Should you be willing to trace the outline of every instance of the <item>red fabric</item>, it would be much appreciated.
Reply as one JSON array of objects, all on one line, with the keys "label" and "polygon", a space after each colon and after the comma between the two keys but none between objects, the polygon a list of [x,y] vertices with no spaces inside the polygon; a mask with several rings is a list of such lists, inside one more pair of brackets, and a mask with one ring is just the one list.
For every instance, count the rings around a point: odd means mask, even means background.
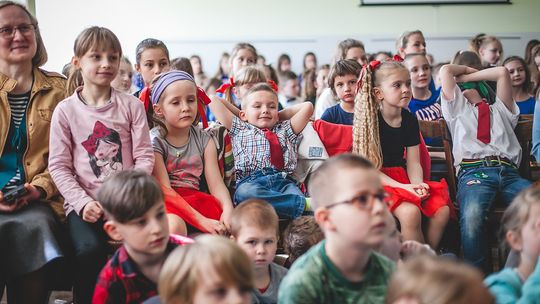
[{"label": "red fabric", "polygon": [[318,135],[324,145],[327,152],[330,157],[339,154],[348,153],[352,151],[352,126],[346,125],[335,124],[324,121],[325,120],[318,120],[314,121],[313,126]]},{"label": "red fabric", "polygon": [[488,104],[484,101],[476,103],[476,105],[478,108],[478,120],[477,135],[477,139],[486,144],[490,143],[490,109]]},{"label": "red fabric", "polygon": [[162,186],[163,194],[164,192],[165,205],[167,213],[171,213],[180,217],[190,225],[204,232],[206,232],[196,219],[194,210],[195,210],[205,217],[216,220],[220,219],[222,212],[221,203],[213,196],[209,194],[192,189],[182,188],[178,188],[173,191],[171,189]]},{"label": "red fabric", "polygon": [[[420,132],[420,139],[419,150],[420,162],[423,172],[423,181],[430,181],[431,175],[431,160],[428,149],[423,138],[422,134]],[[405,149],[404,155],[404,159],[406,159],[406,151]]]},{"label": "red fabric", "polygon": [[219,93],[225,94],[228,88],[233,87],[235,86],[233,77],[230,77],[229,79],[229,83],[225,83],[221,85],[217,90],[216,88],[216,92]]},{"label": "red fabric", "polygon": [[276,93],[278,92],[278,87],[276,83],[272,80],[268,80],[267,82]]},{"label": "red fabric", "polygon": [[[384,186],[385,191],[389,194],[392,202],[390,209],[392,213],[402,202],[408,202],[418,206],[423,214],[428,217],[432,217],[439,208],[446,206],[450,207],[450,217],[456,220],[456,214],[448,193],[448,186],[445,180],[443,179],[439,182],[429,181],[425,182],[429,187],[430,196],[423,201],[416,195],[402,188],[396,188],[388,186]],[[403,167],[384,167],[380,170],[388,176],[398,182],[406,184],[410,184],[411,183],[408,177],[407,173]]]},{"label": "red fabric", "polygon": [[145,112],[148,112],[148,110],[150,103],[150,94],[151,90],[150,87],[146,86],[141,91],[139,95],[139,99],[143,102],[145,108]]},{"label": "red fabric", "polygon": [[269,142],[270,146],[270,160],[272,164],[275,168],[279,170],[283,170],[284,166],[284,161],[283,152],[277,136],[274,132],[266,128],[262,129],[266,138]]},{"label": "red fabric", "polygon": [[[100,273],[95,288],[93,296],[92,303],[140,303],[153,296],[157,295],[157,288],[156,283],[147,278],[144,274],[140,272],[137,264],[132,260],[124,246],[121,246],[107,263]],[[169,239],[165,252],[167,256],[177,247],[194,242],[190,239],[185,237],[175,237],[171,235]]]}]

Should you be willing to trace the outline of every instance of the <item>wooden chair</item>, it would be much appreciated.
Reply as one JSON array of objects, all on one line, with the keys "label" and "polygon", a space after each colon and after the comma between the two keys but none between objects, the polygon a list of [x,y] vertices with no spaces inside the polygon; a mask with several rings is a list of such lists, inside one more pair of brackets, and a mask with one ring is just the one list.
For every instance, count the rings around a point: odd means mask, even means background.
[{"label": "wooden chair", "polygon": [[455,201],[456,197],[456,180],[455,169],[453,163],[451,137],[444,120],[440,119],[441,120],[429,121],[418,120],[421,134],[425,138],[443,138],[443,147],[428,147],[428,151],[433,152],[444,152],[445,159],[440,159],[432,158],[432,163],[444,163],[446,166],[446,171],[431,172],[434,174],[445,176],[449,187],[449,191],[452,201]]}]

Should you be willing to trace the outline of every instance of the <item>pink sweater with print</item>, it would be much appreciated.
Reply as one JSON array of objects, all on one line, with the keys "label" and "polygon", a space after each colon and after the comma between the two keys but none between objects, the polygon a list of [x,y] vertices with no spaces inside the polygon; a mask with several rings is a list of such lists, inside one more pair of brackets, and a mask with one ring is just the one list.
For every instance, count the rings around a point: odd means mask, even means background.
[{"label": "pink sweater with print", "polygon": [[64,207],[66,215],[73,211],[80,215],[83,208],[87,203],[96,199],[99,187],[107,177],[122,170],[139,169],[151,175],[154,163],[154,154],[149,135],[149,131],[143,104],[135,97],[112,89],[110,103],[101,107],[92,107],[85,104],[76,93],[59,103],[53,114],[51,123],[49,157],[49,171],[62,196],[65,198]]}]

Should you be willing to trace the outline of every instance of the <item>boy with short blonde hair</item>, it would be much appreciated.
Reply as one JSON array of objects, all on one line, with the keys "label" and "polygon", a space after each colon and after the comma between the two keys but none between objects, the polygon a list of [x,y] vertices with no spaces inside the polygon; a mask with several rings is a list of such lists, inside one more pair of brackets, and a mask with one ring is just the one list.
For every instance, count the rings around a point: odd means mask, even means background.
[{"label": "boy with short blonde hair", "polygon": [[383,303],[389,278],[395,267],[393,262],[374,252],[374,248],[379,247],[385,237],[386,218],[388,214],[386,196],[377,171],[369,161],[359,156],[351,154],[343,154],[326,160],[312,175],[309,186],[316,220],[325,235],[325,239],[313,247],[295,262],[280,286],[279,303]]},{"label": "boy with short blonde hair", "polygon": [[237,182],[234,201],[240,203],[251,198],[260,198],[270,203],[275,209],[280,218],[292,219],[300,216],[304,210],[309,209],[306,205],[307,200],[294,179],[290,176],[296,168],[298,159],[298,153],[299,135],[307,124],[313,112],[313,105],[308,101],[278,112],[278,98],[276,92],[267,83],[258,83],[248,90],[242,99],[242,107],[237,118],[228,107],[233,106],[220,100],[215,100],[209,104],[211,110],[219,121],[229,130],[233,149]]},{"label": "boy with short blonde hair", "polygon": [[274,263],[273,260],[276,254],[279,229],[279,219],[273,207],[268,203],[262,200],[256,199],[252,199],[243,202],[233,210],[231,221],[231,237],[246,253],[253,263],[254,271],[255,287],[253,291],[253,303],[277,303],[278,289],[282,279],[287,272],[287,269]]},{"label": "boy with short blonde hair", "polygon": [[119,248],[100,273],[93,296],[92,303],[139,303],[157,294],[157,282],[162,265],[170,252],[179,245],[190,241],[186,238],[170,237],[162,192],[159,186],[153,177],[143,172],[137,171],[123,171],[108,179],[102,186],[98,194],[98,200],[102,206],[108,220],[104,225],[104,229],[111,238],[117,241],[123,241],[123,245]]}]

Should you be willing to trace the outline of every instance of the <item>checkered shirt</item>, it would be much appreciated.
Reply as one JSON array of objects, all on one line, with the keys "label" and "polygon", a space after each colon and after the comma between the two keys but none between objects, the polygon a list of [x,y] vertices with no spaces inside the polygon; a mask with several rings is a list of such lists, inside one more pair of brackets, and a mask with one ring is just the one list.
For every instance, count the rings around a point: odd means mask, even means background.
[{"label": "checkered shirt", "polygon": [[[235,164],[236,178],[238,182],[256,171],[267,168],[276,168],[271,164],[270,155],[270,144],[262,130],[234,116],[231,129],[229,133],[231,137]],[[283,171],[290,175],[295,169],[297,165],[299,136],[293,132],[290,121],[288,120],[276,124],[272,129],[277,136],[283,152],[284,158],[284,166]]]}]

